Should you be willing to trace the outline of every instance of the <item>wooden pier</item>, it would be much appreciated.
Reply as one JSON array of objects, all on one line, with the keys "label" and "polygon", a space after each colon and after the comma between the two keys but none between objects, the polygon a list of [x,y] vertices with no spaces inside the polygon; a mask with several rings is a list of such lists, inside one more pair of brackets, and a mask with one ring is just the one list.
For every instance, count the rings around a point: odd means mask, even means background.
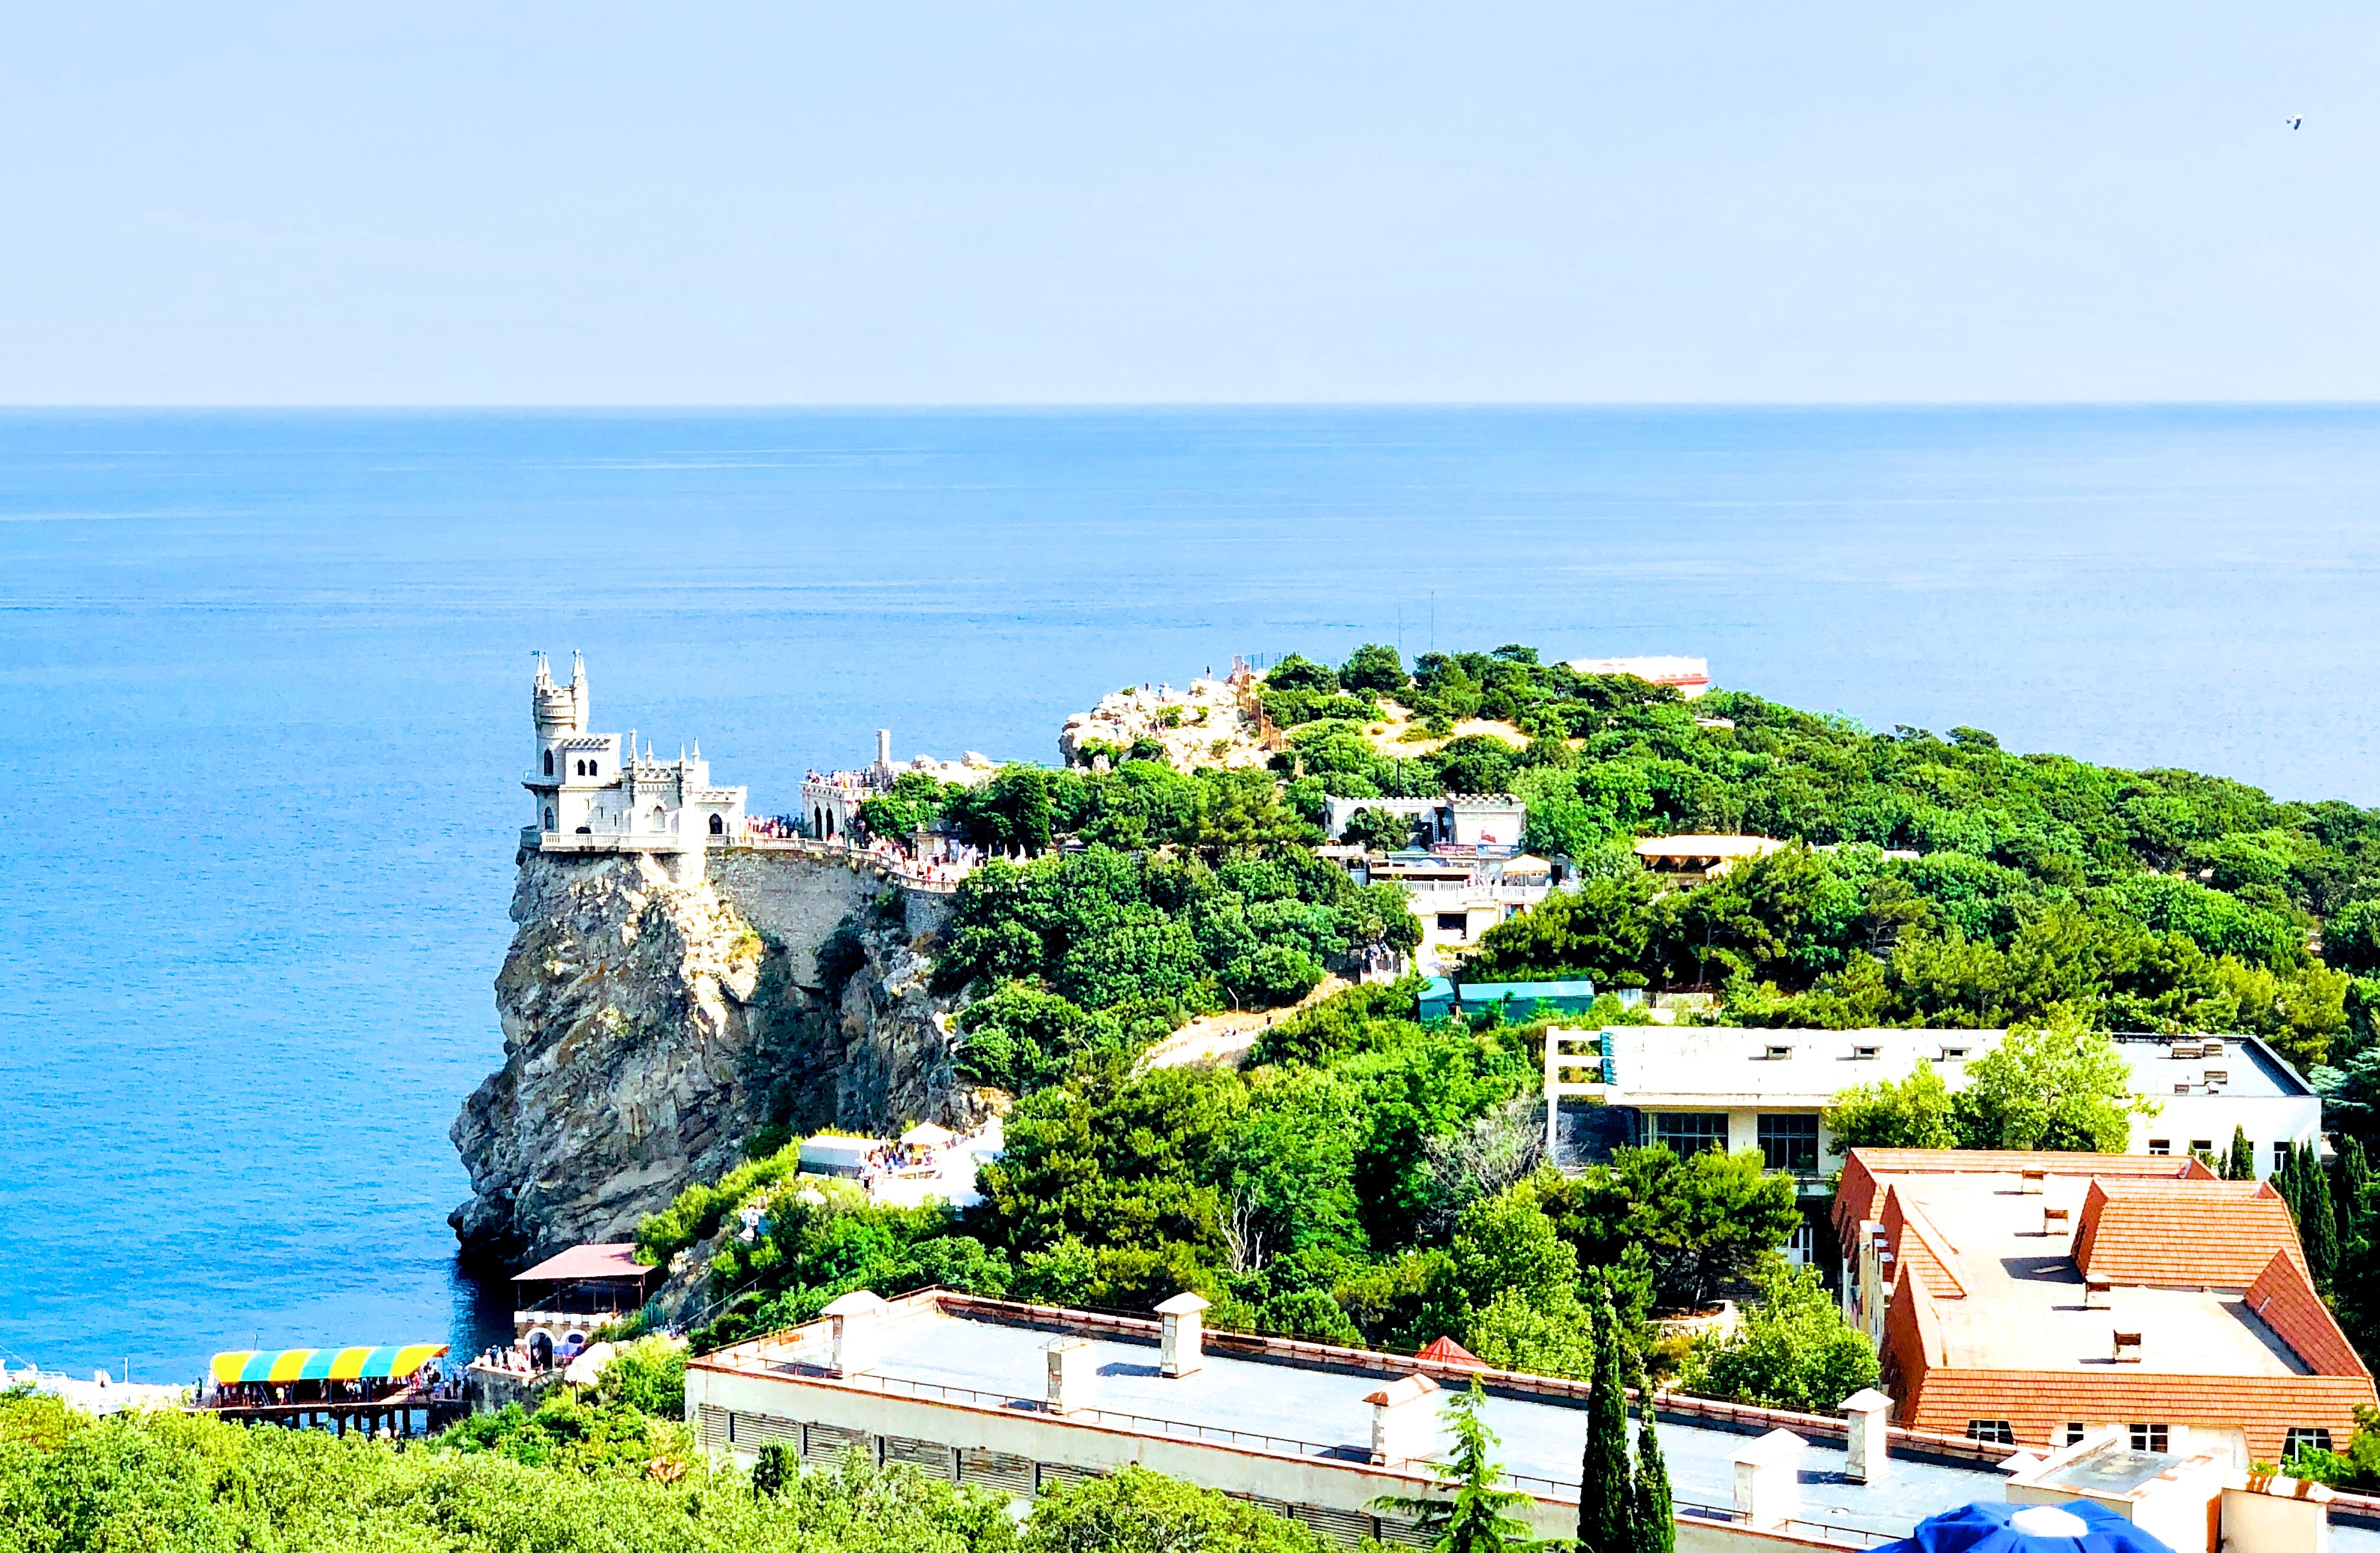
[{"label": "wooden pier", "polygon": [[200,1408],[193,1411],[239,1423],[273,1425],[296,1428],[320,1428],[344,1435],[353,1430],[370,1438],[407,1439],[432,1436],[473,1411],[468,1399],[399,1395],[367,1401],[318,1401]]}]

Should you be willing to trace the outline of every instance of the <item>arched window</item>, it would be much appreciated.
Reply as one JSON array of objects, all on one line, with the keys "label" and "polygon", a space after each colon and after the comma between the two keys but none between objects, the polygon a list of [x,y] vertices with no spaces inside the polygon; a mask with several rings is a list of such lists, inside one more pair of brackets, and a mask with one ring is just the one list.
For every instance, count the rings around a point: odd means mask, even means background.
[{"label": "arched window", "polygon": [[665,828],[665,821],[664,811],[657,806],[651,812],[651,819],[652,829],[657,831]]},{"label": "arched window", "polygon": [[552,752],[549,750],[544,753],[543,761],[543,774],[550,775],[554,774],[554,763]]},{"label": "arched window", "polygon": [[711,835],[723,835],[724,831],[723,817],[715,813],[709,818],[709,831]]},{"label": "arched window", "polygon": [[544,827],[548,831],[554,829],[554,816],[552,808],[549,807],[544,810]]}]

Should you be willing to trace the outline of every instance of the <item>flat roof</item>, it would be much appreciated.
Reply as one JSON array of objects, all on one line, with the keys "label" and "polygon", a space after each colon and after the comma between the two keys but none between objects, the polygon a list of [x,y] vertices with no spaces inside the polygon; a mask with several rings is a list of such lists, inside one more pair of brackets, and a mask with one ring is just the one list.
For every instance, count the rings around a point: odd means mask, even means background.
[{"label": "flat roof", "polygon": [[[1202,1368],[1190,1377],[1167,1380],[1160,1373],[1156,1342],[1089,1337],[1096,1389],[1088,1400],[1105,1428],[1120,1426],[1114,1414],[1278,1438],[1323,1448],[1318,1453],[1359,1463],[1368,1459],[1372,1413],[1365,1400],[1385,1378],[1410,1372],[1390,1355],[1361,1355],[1366,1367],[1330,1369],[1239,1356],[1207,1346]],[[1048,1329],[943,1308],[929,1300],[884,1316],[880,1329],[880,1360],[862,1384],[889,1380],[892,1389],[949,1387],[980,1394],[978,1405],[1013,1397],[1027,1407],[1046,1388]],[[1862,1485],[1842,1481],[1842,1445],[1813,1438],[1803,1461],[1801,1519],[1883,1536],[1901,1536],[1925,1516],[1975,1499],[2003,1498],[2006,1474],[1997,1470],[1896,1459],[1885,1482]],[[1496,1456],[1511,1474],[1544,1481],[1519,1485],[1558,1498],[1575,1498],[1585,1421],[1584,1406],[1490,1395],[1482,1414],[1500,1440]],[[1733,1498],[1733,1457],[1759,1436],[1664,1419],[1658,1427],[1679,1509],[1730,1507]],[[762,1361],[824,1363],[825,1334],[815,1327],[798,1345],[764,1338],[695,1362],[759,1370]],[[809,1377],[821,1386],[838,1385],[821,1374]]]},{"label": "flat roof", "polygon": [[[1774,1104],[1823,1107],[1841,1089],[1857,1084],[1905,1078],[1921,1060],[1931,1062],[1952,1088],[1964,1083],[1964,1063],[1996,1048],[2005,1030],[1877,1028],[1859,1030],[1698,1026],[1619,1026],[1611,1028],[1620,1103],[1675,1107]],[[2176,1086],[2187,1084],[2192,1096],[2238,1099],[2313,1098],[2310,1086],[2256,1040],[2239,1037],[2173,1037],[2119,1032],[2115,1043],[2131,1068],[2134,1092],[2158,1098],[2178,1098]],[[2222,1043],[2220,1056],[2176,1060],[2170,1053],[2176,1043]],[[2210,1068],[2224,1074],[2218,1090],[2205,1088]],[[1790,1056],[1769,1057],[1771,1048],[1788,1048]],[[1965,1058],[1945,1055],[1963,1048]]]},{"label": "flat roof", "polygon": [[[1925,1216],[1917,1230],[1929,1246],[1956,1262],[1952,1272],[1965,1291],[1963,1299],[1931,1291],[1947,1366],[1960,1369],[2058,1371],[2105,1368],[2112,1372],[2276,1377],[2316,1373],[2247,1306],[2239,1291],[2122,1286],[2104,1297],[2109,1308],[2084,1308],[2084,1281],[2070,1256],[2071,1227],[2080,1223],[2089,1179],[2054,1176],[2029,1192],[2016,1172],[1894,1175],[1890,1182],[1904,1208]],[[2118,1365],[2113,1357],[2113,1335],[2119,1329],[2144,1335],[2140,1359]],[[2066,1208],[2067,1226],[2044,1233],[2044,1208]]]},{"label": "flat roof", "polygon": [[564,1281],[591,1280],[641,1279],[655,1270],[634,1261],[634,1243],[592,1243],[573,1246],[515,1276],[514,1281]]}]

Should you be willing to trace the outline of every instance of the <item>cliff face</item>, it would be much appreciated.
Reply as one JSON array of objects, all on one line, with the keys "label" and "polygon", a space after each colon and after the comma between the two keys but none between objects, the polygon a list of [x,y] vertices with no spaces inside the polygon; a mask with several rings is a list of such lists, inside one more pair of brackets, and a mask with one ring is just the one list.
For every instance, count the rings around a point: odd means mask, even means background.
[{"label": "cliff face", "polygon": [[[972,1121],[970,1098],[953,1091],[949,1039],[939,1018],[951,1005],[929,993],[930,938],[946,910],[945,899],[903,890],[837,862],[771,851],[712,854],[702,879],[684,883],[654,858],[634,855],[583,856],[523,852],[511,912],[516,931],[495,986],[505,1061],[467,1101],[449,1132],[469,1173],[474,1195],[449,1217],[467,1255],[516,1267],[578,1242],[626,1239],[638,1217],[665,1206],[684,1186],[731,1169],[750,1134],[772,1121],[880,1131],[916,1120]],[[846,919],[858,926],[856,955],[846,947],[821,971],[819,950]]]}]

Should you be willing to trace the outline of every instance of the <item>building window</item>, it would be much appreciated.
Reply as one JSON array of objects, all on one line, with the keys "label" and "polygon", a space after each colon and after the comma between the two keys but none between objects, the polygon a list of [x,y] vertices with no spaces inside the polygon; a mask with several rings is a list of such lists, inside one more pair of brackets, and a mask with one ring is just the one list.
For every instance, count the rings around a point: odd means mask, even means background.
[{"label": "building window", "polygon": [[1969,1420],[1966,1429],[1966,1438],[1979,1442],[2010,1445],[2017,1444],[2011,1423],[2006,1420]]},{"label": "building window", "polygon": [[554,829],[554,815],[552,809],[549,807],[544,810],[544,830],[551,831]]},{"label": "building window", "polygon": [[709,831],[711,835],[722,835],[724,831],[723,817],[714,813],[709,819]]},{"label": "building window", "polygon": [[1819,1118],[1814,1114],[1761,1114],[1757,1120],[1757,1139],[1766,1170],[1776,1171],[1815,1172],[1818,1168]]},{"label": "building window", "polygon": [[2169,1139],[2162,1138],[2148,1139],[2147,1151],[2151,1156],[2169,1156],[2171,1151],[2171,1143]]},{"label": "building window", "polygon": [[2141,1452],[2164,1453],[2168,1452],[2169,1438],[2168,1426],[2164,1424],[2134,1423],[2129,1426],[2131,1450]]},{"label": "building window", "polygon": [[1815,1224],[1805,1219],[1797,1223],[1789,1239],[1785,1250],[1789,1263],[1797,1267],[1810,1265],[1815,1259],[1816,1245]]},{"label": "building window", "polygon": [[2063,1443],[2069,1447],[2082,1442],[2085,1436],[2085,1426],[2080,1422],[2068,1422],[2065,1426]]},{"label": "building window", "polygon": [[1439,913],[1437,916],[1437,929],[1442,933],[1451,933],[1459,938],[1464,937],[1467,928],[1467,913]]},{"label": "building window", "polygon": [[549,750],[544,753],[543,759],[543,775],[554,775],[554,763],[552,752]]},{"label": "building window", "polygon": [[2326,1428],[2312,1427],[2291,1427],[2287,1432],[2282,1456],[2284,1462],[2302,1450],[2309,1450],[2328,1452],[2332,1449],[2330,1433]]},{"label": "building window", "polygon": [[2191,1143],[2192,1153],[2198,1155],[2212,1155],[2214,1150],[2214,1143],[2212,1139],[2193,1139]]},{"label": "building window", "polygon": [[1666,1147],[1682,1159],[1709,1148],[1725,1152],[1729,1147],[1729,1118],[1726,1112],[1657,1112],[1652,1115],[1654,1143]]},{"label": "building window", "polygon": [[2291,1146],[2285,1142],[2276,1142],[2272,1147],[2272,1171],[2277,1173],[2286,1168],[2291,1152]]}]

